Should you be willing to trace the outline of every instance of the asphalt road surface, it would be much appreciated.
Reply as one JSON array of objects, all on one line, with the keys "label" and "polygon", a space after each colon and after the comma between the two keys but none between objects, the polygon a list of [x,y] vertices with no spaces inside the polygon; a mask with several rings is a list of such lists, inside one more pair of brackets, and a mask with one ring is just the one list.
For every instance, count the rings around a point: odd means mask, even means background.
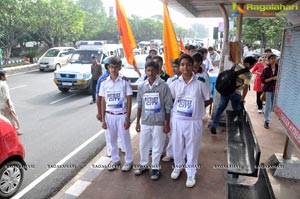
[{"label": "asphalt road surface", "polygon": [[[79,170],[85,166],[105,145],[104,132],[101,128],[101,123],[97,121],[95,116],[97,111],[96,104],[89,105],[92,97],[83,91],[71,91],[67,93],[61,93],[57,88],[53,81],[53,73],[36,71],[7,77],[12,99],[20,122],[21,130],[24,134],[20,138],[25,148],[26,156],[25,160],[28,166],[22,186],[19,192],[14,198],[35,199],[49,198],[62,188],[69,180],[77,174]],[[135,99],[133,99],[133,107],[135,103]],[[133,117],[136,111],[133,110]]]}]

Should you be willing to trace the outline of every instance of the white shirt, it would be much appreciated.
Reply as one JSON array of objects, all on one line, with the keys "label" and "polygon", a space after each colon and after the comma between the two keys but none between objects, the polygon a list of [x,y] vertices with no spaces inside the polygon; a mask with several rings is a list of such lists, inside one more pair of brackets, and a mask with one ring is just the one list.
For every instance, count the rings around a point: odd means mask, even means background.
[{"label": "white shirt", "polygon": [[205,105],[204,101],[209,100],[211,96],[210,89],[207,88],[204,83],[197,79],[197,78],[194,74],[190,81],[186,84],[182,76],[179,77],[179,79],[174,81],[170,86],[171,93],[174,100],[174,102],[172,111],[172,115],[178,118],[188,120],[201,120],[206,113]]},{"label": "white shirt", "polygon": [[[209,76],[207,72],[201,72],[203,73],[198,73],[194,75],[203,79],[199,80],[202,81],[207,89],[210,90],[210,81]],[[212,93],[211,96],[212,98]]]},{"label": "white shirt", "polygon": [[4,81],[0,80],[0,109],[3,109],[8,108],[7,105],[7,100],[10,100],[9,88],[6,81]]},{"label": "white shirt", "polygon": [[112,80],[110,76],[105,80],[101,83],[100,89],[99,96],[105,97],[106,105],[106,111],[109,111],[115,113],[123,113],[127,111],[127,106],[126,108],[127,102],[127,96],[133,95],[132,94],[132,89],[130,83],[130,81],[126,80],[125,81],[119,73],[118,79],[114,80],[116,81]]},{"label": "white shirt", "polygon": [[213,66],[211,62],[208,58],[205,58],[203,61],[202,65],[201,66],[203,70],[203,71],[207,72],[208,71],[213,70]]},{"label": "white shirt", "polygon": [[173,77],[169,77],[167,81],[168,86],[170,87],[171,83],[174,81],[176,80],[174,79],[178,79],[178,75],[174,75]]}]

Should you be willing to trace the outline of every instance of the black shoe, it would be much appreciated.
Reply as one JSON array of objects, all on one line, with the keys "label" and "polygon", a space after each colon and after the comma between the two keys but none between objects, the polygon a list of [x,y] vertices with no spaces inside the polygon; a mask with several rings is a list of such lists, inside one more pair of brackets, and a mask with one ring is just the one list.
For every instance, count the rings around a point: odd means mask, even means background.
[{"label": "black shoe", "polygon": [[265,122],[264,124],[264,128],[269,129],[269,123]]},{"label": "black shoe", "polygon": [[158,180],[160,176],[160,171],[157,169],[152,169],[151,180]]},{"label": "black shoe", "polygon": [[216,134],[217,132],[216,133],[216,128],[215,127],[211,127],[210,130],[211,134]]}]

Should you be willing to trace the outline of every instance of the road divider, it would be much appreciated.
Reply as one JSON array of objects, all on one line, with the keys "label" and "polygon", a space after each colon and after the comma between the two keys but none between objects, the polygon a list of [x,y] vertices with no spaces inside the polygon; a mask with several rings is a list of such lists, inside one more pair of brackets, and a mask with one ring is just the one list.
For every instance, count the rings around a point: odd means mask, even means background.
[{"label": "road divider", "polygon": [[34,64],[25,65],[13,67],[3,68],[4,71],[6,71],[7,75],[13,75],[17,74],[24,73],[32,71],[34,71],[38,70],[38,66],[36,63]]}]

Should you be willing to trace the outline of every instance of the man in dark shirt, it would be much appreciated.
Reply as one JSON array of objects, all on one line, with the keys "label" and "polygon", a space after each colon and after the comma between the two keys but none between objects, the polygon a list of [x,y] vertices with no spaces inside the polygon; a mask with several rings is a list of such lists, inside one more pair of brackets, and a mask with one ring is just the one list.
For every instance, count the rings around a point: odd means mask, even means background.
[{"label": "man in dark shirt", "polygon": [[91,80],[92,86],[92,101],[89,103],[92,104],[96,102],[96,87],[98,78],[102,75],[102,68],[100,64],[98,64],[98,61],[96,56],[94,56],[92,58],[93,60],[93,64],[91,66],[91,72],[92,76]]}]

